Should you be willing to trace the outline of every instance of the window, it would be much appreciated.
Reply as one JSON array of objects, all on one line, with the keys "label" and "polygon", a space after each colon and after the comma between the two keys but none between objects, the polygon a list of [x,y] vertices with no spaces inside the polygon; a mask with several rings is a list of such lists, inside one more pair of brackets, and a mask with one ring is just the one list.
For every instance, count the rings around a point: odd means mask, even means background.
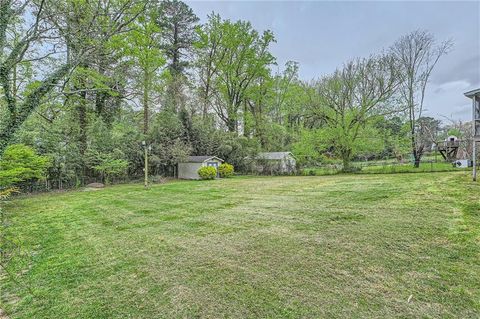
[{"label": "window", "polygon": [[479,119],[480,121],[480,97],[474,97],[474,115],[475,119]]}]

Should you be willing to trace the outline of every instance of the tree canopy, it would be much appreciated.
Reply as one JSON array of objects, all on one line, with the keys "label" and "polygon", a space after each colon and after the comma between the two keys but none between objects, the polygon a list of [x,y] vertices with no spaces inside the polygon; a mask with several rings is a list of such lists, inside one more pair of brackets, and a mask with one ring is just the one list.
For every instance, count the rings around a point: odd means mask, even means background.
[{"label": "tree canopy", "polygon": [[318,74],[317,80],[305,81],[299,77],[300,64],[292,60],[280,66],[271,50],[276,38],[271,30],[256,30],[249,21],[231,21],[211,12],[204,24],[187,4],[180,1],[111,0],[107,1],[55,0],[15,1],[0,1],[0,155],[11,145],[26,145],[50,160],[45,172],[48,188],[70,187],[98,180],[141,176],[144,168],[144,140],[150,148],[148,168],[152,175],[174,175],[176,164],[190,155],[216,155],[233,164],[237,171],[248,170],[247,158],[254,158],[259,151],[294,151],[300,165],[314,165],[338,160],[346,171],[354,160],[378,158],[408,159],[411,153],[417,160],[448,128],[422,115],[422,104],[429,77],[439,60],[451,47],[450,41],[438,43],[430,33],[420,30],[404,36],[387,48],[368,57],[351,59],[329,75]]}]

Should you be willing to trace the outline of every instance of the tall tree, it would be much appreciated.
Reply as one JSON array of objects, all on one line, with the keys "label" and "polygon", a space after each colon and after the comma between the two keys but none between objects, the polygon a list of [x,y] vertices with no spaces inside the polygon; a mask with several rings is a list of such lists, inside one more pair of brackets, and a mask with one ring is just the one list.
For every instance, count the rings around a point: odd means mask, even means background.
[{"label": "tall tree", "polygon": [[[215,81],[216,91],[216,100],[211,106],[230,132],[238,132],[239,116],[242,104],[246,102],[249,89],[260,79],[269,75],[269,66],[275,63],[275,59],[269,51],[270,44],[275,41],[272,32],[266,31],[261,34],[254,30],[249,22],[239,21],[233,23],[229,20],[219,21],[217,16],[213,15],[205,27],[199,31],[201,42],[198,50],[203,51],[202,55],[205,59],[204,64],[210,67],[210,81]],[[213,50],[213,46],[218,46],[218,50]]]},{"label": "tall tree", "polygon": [[451,41],[445,41],[437,44],[434,37],[429,31],[417,30],[400,38],[391,48],[391,52],[395,58],[399,71],[398,73],[401,80],[400,90],[400,98],[406,108],[409,118],[411,147],[414,160],[414,167],[419,167],[421,158],[425,149],[425,145],[421,141],[419,127],[417,124],[418,119],[422,117],[426,89],[432,72],[437,63],[442,56],[448,53],[453,44]]},{"label": "tall tree", "polygon": [[185,103],[184,88],[187,77],[186,73],[193,48],[193,44],[196,40],[196,34],[195,29],[199,19],[190,7],[183,2],[178,0],[168,0],[160,2],[159,11],[157,23],[162,32],[161,48],[164,50],[168,65],[168,70],[170,71],[171,77],[167,87],[165,101],[166,107],[176,112],[185,108]]},{"label": "tall tree", "polygon": [[215,95],[216,86],[214,84],[214,79],[217,73],[218,63],[213,63],[216,61],[221,61],[224,57],[226,50],[221,45],[223,34],[221,27],[222,20],[218,14],[213,14],[208,16],[208,22],[201,27],[197,29],[199,39],[195,44],[195,53],[196,55],[195,66],[197,70],[200,83],[199,86],[200,99],[202,104],[202,116],[205,120],[210,110],[210,106]]},{"label": "tall tree", "polygon": [[298,73],[299,67],[298,63],[292,61],[288,61],[285,66],[284,70],[281,74],[277,74],[275,78],[274,92],[275,94],[274,104],[272,108],[272,116],[275,121],[280,124],[283,124],[285,120],[289,120],[286,113],[288,107],[287,103],[291,93],[292,95],[291,89],[298,81]]},{"label": "tall tree", "polygon": [[192,52],[193,44],[196,39],[195,27],[199,20],[190,7],[183,2],[178,0],[168,0],[160,2],[159,13],[157,19],[157,23],[162,32],[162,37],[161,46],[168,60],[168,67],[172,75],[183,74],[189,63],[187,59]]},{"label": "tall tree", "polygon": [[[244,110],[243,118],[244,130],[244,135],[248,137],[253,129],[253,135],[258,138],[263,148],[268,148],[267,125],[271,124],[268,120],[268,114],[270,103],[274,98],[274,94],[273,90],[274,80],[271,76],[266,76],[257,80],[248,93],[248,97],[245,101],[245,103],[249,108]],[[249,112],[251,115],[251,121],[248,115]]]},{"label": "tall tree", "polygon": [[[0,99],[6,107],[7,115],[0,123],[0,154],[2,153],[15,134],[33,111],[39,106],[43,99],[70,71],[75,64],[70,61],[63,61],[56,66],[40,80],[32,80],[19,86],[16,78],[18,70],[27,63],[40,62],[45,59],[59,54],[57,46],[46,47],[39,53],[35,53],[35,48],[43,41],[47,39],[56,44],[59,39],[54,31],[54,27],[48,23],[47,14],[45,14],[45,8],[48,4],[46,0],[36,2],[3,0],[0,3],[0,83],[3,93]],[[26,21],[29,14],[34,17],[26,28],[17,28],[18,21]],[[21,31],[21,34],[16,33],[15,40],[8,36],[11,30]]]},{"label": "tall tree", "polygon": [[304,119],[304,112],[307,96],[303,85],[298,78],[298,63],[290,61],[285,64],[285,69],[274,76],[264,76],[257,80],[253,86],[248,92],[247,101],[253,119],[254,127],[254,134],[259,140],[263,148],[267,150],[288,150],[302,127]]},{"label": "tall tree", "polygon": [[325,123],[325,132],[329,136],[328,140],[333,144],[336,153],[343,161],[343,170],[348,171],[360,138],[371,130],[371,120],[380,115],[385,115],[398,112],[398,108],[392,103],[388,103],[399,84],[397,71],[393,58],[389,54],[365,59],[357,59],[346,64],[343,68],[338,70],[332,75],[325,77],[316,84],[316,92],[310,107],[311,116],[315,117]]},{"label": "tall tree", "polygon": [[135,95],[139,97],[143,108],[143,132],[145,136],[148,132],[150,119],[150,106],[156,86],[161,75],[159,71],[161,67],[165,64],[165,59],[162,51],[159,46],[160,36],[160,28],[155,24],[154,17],[151,11],[147,10],[132,24],[131,29],[127,34],[117,37],[118,42],[117,45],[124,50],[125,54],[130,58],[135,74],[138,74],[138,81],[133,80]]},{"label": "tall tree", "polygon": [[441,126],[441,121],[432,117],[424,116],[416,119],[416,139],[417,145],[421,145],[422,150],[424,149],[429,150],[432,146],[432,145],[436,143],[438,138]]},{"label": "tall tree", "polygon": [[78,146],[81,162],[79,175],[84,177],[87,166],[86,159],[88,144],[89,111],[94,110],[97,106],[97,113],[103,115],[106,96],[114,94],[110,81],[111,77],[107,77],[107,62],[117,55],[118,51],[112,44],[112,39],[119,34],[123,34],[145,9],[145,3],[140,0],[114,0],[106,2],[102,0],[91,1],[65,0],[52,2],[49,7],[51,23],[55,25],[65,39],[65,44],[68,54],[67,61],[77,61],[77,66],[72,75],[66,82],[64,86],[65,104],[75,111],[76,121],[75,123],[78,127]]}]

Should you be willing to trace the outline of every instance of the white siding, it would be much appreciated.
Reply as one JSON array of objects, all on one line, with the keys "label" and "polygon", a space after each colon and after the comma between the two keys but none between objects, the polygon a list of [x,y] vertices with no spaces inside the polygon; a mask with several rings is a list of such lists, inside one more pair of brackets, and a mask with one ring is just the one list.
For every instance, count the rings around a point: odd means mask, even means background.
[{"label": "white siding", "polygon": [[178,166],[178,178],[181,179],[199,179],[199,176],[197,172],[200,167],[203,166],[203,163],[179,163]]},{"label": "white siding", "polygon": [[267,174],[274,173],[272,174],[279,173],[283,174],[286,173],[292,173],[296,171],[296,161],[294,157],[290,155],[287,155],[280,159],[260,159],[259,162],[255,165],[255,169],[260,173]]},{"label": "white siding", "polygon": [[208,161],[209,162],[214,162],[218,163],[218,167],[222,162],[216,159],[211,159],[207,161],[202,163],[191,162],[185,163],[179,163],[178,166],[178,178],[181,179],[200,179],[199,175],[198,174],[198,169],[203,166],[207,166]]}]

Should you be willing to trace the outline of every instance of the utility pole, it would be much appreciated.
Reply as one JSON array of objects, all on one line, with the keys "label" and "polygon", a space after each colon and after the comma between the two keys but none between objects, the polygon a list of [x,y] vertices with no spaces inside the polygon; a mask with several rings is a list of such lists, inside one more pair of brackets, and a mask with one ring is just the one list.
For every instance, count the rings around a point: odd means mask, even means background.
[{"label": "utility pole", "polygon": [[476,141],[474,138],[473,145],[473,181],[476,181],[477,179],[477,173],[476,152]]},{"label": "utility pole", "polygon": [[476,94],[478,93],[475,93],[471,96],[472,100],[472,117],[473,137],[473,146],[472,150],[473,156],[472,160],[473,168],[472,177],[473,181],[477,181],[476,160],[476,140],[477,134],[480,132],[477,132],[476,124],[476,120],[479,116],[478,113],[477,115],[478,111],[476,108]]}]

